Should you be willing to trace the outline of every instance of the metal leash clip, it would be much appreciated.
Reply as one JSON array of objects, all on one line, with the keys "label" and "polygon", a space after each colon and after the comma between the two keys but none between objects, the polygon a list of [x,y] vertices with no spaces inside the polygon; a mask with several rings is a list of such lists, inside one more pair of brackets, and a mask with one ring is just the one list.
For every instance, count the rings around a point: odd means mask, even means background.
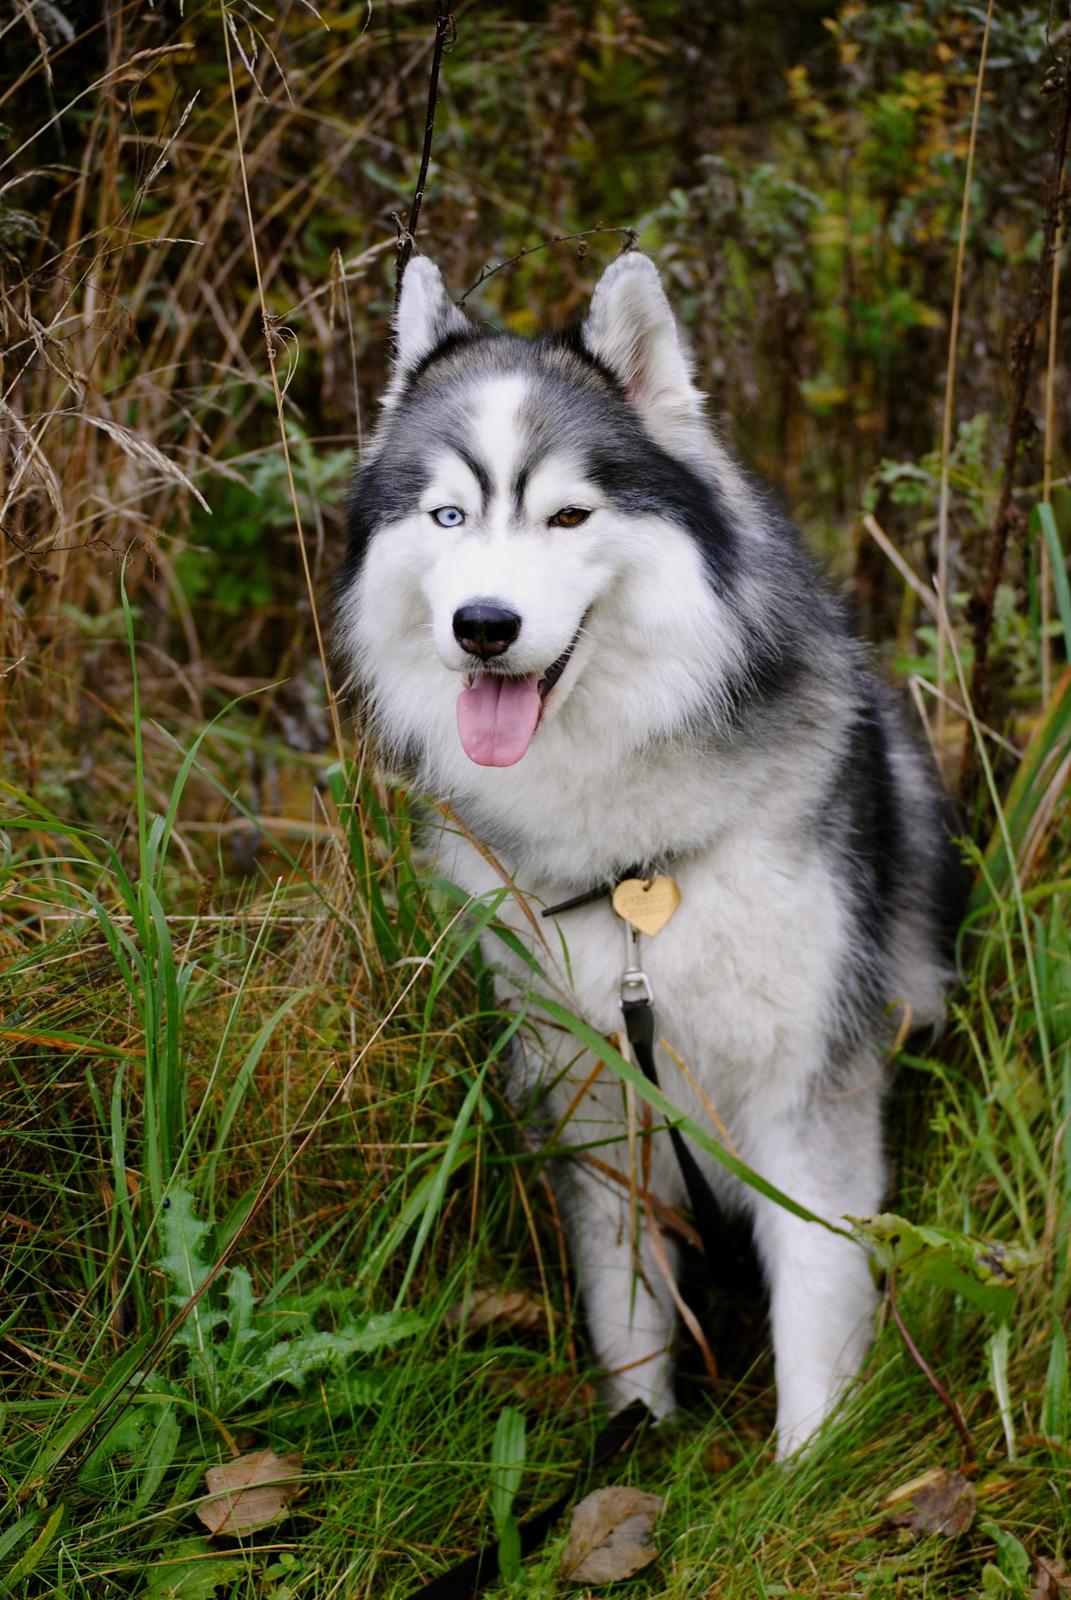
[{"label": "metal leash clip", "polygon": [[653,1005],[653,991],[649,978],[639,965],[639,932],[629,923],[625,921],[626,949],[626,967],[622,975],[620,987],[620,998],[623,1006],[643,1003]]}]

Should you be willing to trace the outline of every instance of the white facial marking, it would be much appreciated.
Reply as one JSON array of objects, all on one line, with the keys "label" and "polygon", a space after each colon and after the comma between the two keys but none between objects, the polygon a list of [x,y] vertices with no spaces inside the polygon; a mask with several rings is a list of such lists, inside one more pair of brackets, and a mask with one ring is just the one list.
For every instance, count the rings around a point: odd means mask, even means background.
[{"label": "white facial marking", "polygon": [[528,384],[520,374],[487,381],[479,391],[473,418],[475,455],[490,477],[493,487],[492,500],[498,525],[510,512],[512,489],[524,443],[519,414],[528,392]]}]

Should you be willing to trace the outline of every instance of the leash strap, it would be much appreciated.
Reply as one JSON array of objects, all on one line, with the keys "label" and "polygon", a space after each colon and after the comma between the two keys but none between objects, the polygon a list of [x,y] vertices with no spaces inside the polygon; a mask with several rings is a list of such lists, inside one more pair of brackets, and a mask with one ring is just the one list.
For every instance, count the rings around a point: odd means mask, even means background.
[{"label": "leash strap", "polygon": [[[580,1467],[565,1492],[549,1505],[520,1524],[518,1531],[522,1559],[542,1544],[551,1528],[578,1490],[598,1468],[634,1444],[642,1428],[650,1420],[651,1414],[643,1401],[634,1401],[610,1419],[595,1438],[588,1461]],[[489,1542],[443,1574],[411,1592],[407,1600],[468,1600],[500,1576],[497,1542]]]},{"label": "leash strap", "polygon": [[[518,1532],[522,1559],[540,1546],[574,1495],[598,1468],[631,1446],[651,1414],[647,1406],[638,1399],[611,1418],[597,1435],[588,1462],[579,1469],[569,1487],[555,1501],[519,1525]],[[626,1034],[633,1057],[650,1083],[660,1086],[654,1055],[655,1019],[650,982],[638,963],[638,939],[635,929],[626,925],[629,955],[621,986],[621,1008]],[[489,1541],[441,1575],[411,1592],[407,1600],[470,1600],[500,1575],[497,1541]],[[716,1199],[677,1126],[671,1123],[668,1130],[696,1225],[708,1261],[715,1260],[721,1215]],[[543,910],[542,915],[547,918],[609,897],[614,885],[603,885]],[[643,866],[627,870],[622,878],[644,876]]]},{"label": "leash strap", "polygon": [[[633,1056],[647,1079],[654,1087],[660,1087],[654,1053],[655,1025],[652,990],[648,978],[639,965],[637,931],[626,922],[627,962],[621,985],[621,1007],[626,1033]],[[724,1230],[724,1221],[720,1207],[695,1158],[678,1128],[671,1123],[668,1129],[695,1223],[708,1263],[716,1260]],[[549,917],[613,896],[615,884],[610,882],[543,910],[542,917]],[[615,881],[619,883],[630,878],[650,876],[650,869],[642,865],[626,869]]]},{"label": "leash strap", "polygon": [[[677,1126],[671,1123],[668,1129],[695,1223],[707,1261],[715,1261],[723,1225],[720,1207],[696,1160]],[[623,998],[621,1007],[627,1036],[634,1058],[647,1079],[655,1087],[660,1087],[654,1054],[655,1016],[648,989],[647,994],[634,998]]]}]

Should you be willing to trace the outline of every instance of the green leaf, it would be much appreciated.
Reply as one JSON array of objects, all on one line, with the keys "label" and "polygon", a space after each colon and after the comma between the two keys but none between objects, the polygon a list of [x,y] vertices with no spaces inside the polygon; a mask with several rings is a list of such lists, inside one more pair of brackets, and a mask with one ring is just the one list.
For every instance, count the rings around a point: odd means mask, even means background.
[{"label": "green leaf", "polygon": [[526,1425],[524,1416],[518,1409],[507,1407],[498,1416],[492,1447],[491,1474],[491,1513],[497,1527],[510,1512],[520,1484],[526,1453]]},{"label": "green leaf", "polygon": [[237,1582],[245,1569],[243,1559],[217,1555],[204,1540],[193,1538],[179,1542],[168,1555],[157,1558],[153,1573],[146,1587],[140,1591],[141,1600],[211,1600],[223,1584]]},{"label": "green leaf", "polygon": [[[164,1249],[157,1262],[172,1287],[170,1302],[178,1308],[185,1308],[203,1286],[212,1268],[201,1248],[211,1225],[195,1216],[192,1194],[181,1185],[175,1185],[168,1192],[159,1216],[159,1227]],[[196,1300],[174,1337],[175,1345],[188,1350],[192,1361],[211,1391],[213,1408],[218,1407],[217,1368],[224,1347],[216,1342],[216,1330],[227,1322],[227,1316],[206,1296]]]},{"label": "green leaf", "polygon": [[499,1414],[492,1446],[491,1473],[491,1510],[498,1543],[499,1567],[503,1577],[513,1579],[520,1573],[521,1549],[519,1531],[512,1509],[521,1480],[526,1452],[526,1425],[524,1415],[514,1408],[507,1407]]},{"label": "green leaf", "polygon": [[24,1554],[6,1573],[6,1583],[12,1587],[33,1572],[43,1558],[59,1529],[64,1515],[65,1506],[61,1503],[55,1507],[45,1524]]},{"label": "green leaf", "polygon": [[211,1269],[202,1252],[202,1245],[211,1225],[195,1216],[192,1193],[181,1185],[175,1185],[168,1191],[166,1208],[161,1213],[159,1224],[163,1253],[158,1259],[158,1264],[173,1287],[172,1302],[183,1306],[200,1289]]},{"label": "green leaf", "polygon": [[987,1562],[982,1569],[982,1591],[983,1600],[1006,1600],[1011,1591],[1009,1583],[995,1564]]},{"label": "green leaf", "polygon": [[977,1238],[949,1228],[914,1223],[894,1213],[885,1213],[867,1219],[851,1219],[855,1236],[871,1250],[884,1270],[896,1272],[899,1281],[910,1275],[962,1296],[999,1324],[1007,1320],[1015,1301],[1018,1277],[1034,1258],[1022,1248]]},{"label": "green leaf", "polygon": [[1000,1575],[1007,1581],[1011,1594],[1025,1598],[1030,1578],[1031,1563],[1028,1552],[1015,1536],[989,1521],[979,1523],[979,1529],[994,1541],[997,1551]]},{"label": "green leaf", "polygon": [[157,1419],[142,1452],[142,1474],[133,1505],[134,1512],[144,1509],[151,1501],[173,1461],[180,1441],[181,1431],[173,1404],[165,1402],[158,1407]]},{"label": "green leaf", "polygon": [[238,1392],[243,1400],[248,1400],[277,1382],[285,1382],[301,1390],[310,1374],[325,1369],[341,1370],[352,1357],[395,1345],[423,1331],[427,1320],[415,1312],[397,1312],[372,1316],[359,1323],[351,1323],[336,1330],[310,1330],[276,1342],[249,1366]]},{"label": "green leaf", "polygon": [[108,1464],[118,1456],[137,1457],[145,1446],[157,1419],[155,1406],[138,1403],[127,1409],[103,1435],[81,1465],[77,1475],[79,1486],[90,1484],[101,1477]]}]

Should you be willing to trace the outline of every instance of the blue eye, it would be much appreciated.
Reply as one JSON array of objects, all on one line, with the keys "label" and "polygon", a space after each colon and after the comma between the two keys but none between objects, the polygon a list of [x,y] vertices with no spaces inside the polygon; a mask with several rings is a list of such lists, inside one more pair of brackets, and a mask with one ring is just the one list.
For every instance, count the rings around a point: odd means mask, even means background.
[{"label": "blue eye", "polygon": [[431,512],[432,517],[439,526],[446,528],[457,527],[465,522],[465,515],[457,506],[445,506],[436,509]]}]

